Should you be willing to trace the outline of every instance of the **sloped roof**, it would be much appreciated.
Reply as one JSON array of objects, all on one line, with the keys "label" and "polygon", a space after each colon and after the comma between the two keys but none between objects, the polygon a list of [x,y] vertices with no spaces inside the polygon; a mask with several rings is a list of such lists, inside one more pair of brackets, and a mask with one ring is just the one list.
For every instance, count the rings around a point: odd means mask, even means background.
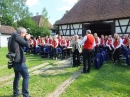
[{"label": "sloped roof", "polygon": [[112,19],[125,18],[130,17],[130,0],[80,0],[68,13],[64,16],[63,17],[61,20],[56,23],[57,25],[62,24],[76,23],[83,22],[90,22],[95,21],[108,20]]},{"label": "sloped roof", "polygon": [[[36,24],[40,27],[41,26],[44,21],[44,20],[41,15],[38,15],[31,18],[36,22]],[[48,20],[48,25],[50,29],[54,29],[54,27]]]},{"label": "sloped roof", "polygon": [[7,26],[1,25],[0,28],[0,33],[3,34],[10,34],[10,35],[14,33],[15,32],[16,32],[15,28],[11,26]]}]

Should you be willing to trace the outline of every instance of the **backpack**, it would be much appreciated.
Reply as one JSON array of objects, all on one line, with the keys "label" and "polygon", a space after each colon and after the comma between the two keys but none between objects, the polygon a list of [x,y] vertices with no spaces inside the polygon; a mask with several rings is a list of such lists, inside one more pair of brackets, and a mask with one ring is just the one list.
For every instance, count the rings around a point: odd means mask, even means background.
[{"label": "backpack", "polygon": [[17,50],[18,52],[19,46],[16,50],[15,53],[14,53],[10,51],[10,47],[13,35],[10,37],[9,36],[8,45],[8,54],[7,52],[6,57],[8,60],[8,69],[11,69],[13,67],[13,63],[16,55]]}]

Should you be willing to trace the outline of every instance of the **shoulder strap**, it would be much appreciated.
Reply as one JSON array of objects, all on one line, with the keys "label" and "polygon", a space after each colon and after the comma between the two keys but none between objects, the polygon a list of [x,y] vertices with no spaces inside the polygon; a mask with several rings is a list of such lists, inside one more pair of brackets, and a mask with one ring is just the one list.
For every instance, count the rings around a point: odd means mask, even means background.
[{"label": "shoulder strap", "polygon": [[12,37],[13,36],[9,37],[8,44],[8,49],[10,53],[10,48]]}]

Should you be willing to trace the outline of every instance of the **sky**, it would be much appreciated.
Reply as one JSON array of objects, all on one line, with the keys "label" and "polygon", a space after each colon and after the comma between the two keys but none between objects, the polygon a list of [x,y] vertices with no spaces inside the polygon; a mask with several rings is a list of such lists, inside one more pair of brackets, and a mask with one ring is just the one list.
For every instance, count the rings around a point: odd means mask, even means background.
[{"label": "sky", "polygon": [[29,10],[32,14],[33,12],[33,16],[36,16],[36,13],[39,13],[39,15],[41,14],[44,7],[47,9],[49,20],[52,25],[53,23],[54,25],[55,21],[60,20],[63,16],[65,14],[66,10],[70,10],[77,2],[79,0],[27,0],[26,4],[29,8]]}]

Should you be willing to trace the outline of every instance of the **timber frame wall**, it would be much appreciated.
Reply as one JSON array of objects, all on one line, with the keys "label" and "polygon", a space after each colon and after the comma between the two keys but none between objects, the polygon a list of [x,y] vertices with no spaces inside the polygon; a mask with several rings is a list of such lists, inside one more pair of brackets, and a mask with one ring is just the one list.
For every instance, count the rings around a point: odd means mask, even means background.
[{"label": "timber frame wall", "polygon": [[[58,31],[62,33],[62,36],[69,36],[76,35],[76,34],[80,36],[83,36],[84,34],[84,32],[86,29],[84,25],[88,24],[86,25],[88,25],[92,23],[98,23],[96,22],[90,22],[86,23],[76,23],[70,24],[58,25]],[[100,23],[106,22],[111,24],[111,32],[112,34],[116,33],[121,34],[130,34],[130,18],[120,18],[122,19],[118,19],[103,21],[97,21]]]}]

